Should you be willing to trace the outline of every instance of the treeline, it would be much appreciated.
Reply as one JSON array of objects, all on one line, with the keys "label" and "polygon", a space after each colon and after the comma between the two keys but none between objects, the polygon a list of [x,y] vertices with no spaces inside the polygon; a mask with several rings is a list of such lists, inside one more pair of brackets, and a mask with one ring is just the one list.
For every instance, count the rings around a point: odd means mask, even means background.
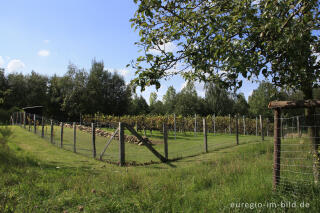
[{"label": "treeline", "polygon": [[[92,115],[98,112],[107,115],[113,115],[117,116],[128,115],[146,115],[144,114],[156,115],[175,114],[184,116],[197,114],[201,116],[213,115],[222,116],[234,115],[238,113],[247,117],[254,117],[258,115],[263,115],[272,119],[272,111],[267,108],[268,103],[273,100],[294,100],[303,99],[302,93],[298,91],[291,91],[281,90],[266,82],[262,82],[258,88],[252,92],[247,103],[243,93],[237,93],[229,91],[219,85],[211,83],[207,83],[204,88],[205,92],[205,98],[198,95],[193,82],[188,82],[180,92],[176,92],[173,86],[170,86],[161,100],[159,100],[155,92],[150,94],[149,101],[149,105],[142,96],[138,96],[117,72],[111,72],[105,69],[104,63],[93,60],[89,71],[79,68],[73,64],[69,65],[66,73],[62,76],[48,76],[39,74],[33,71],[29,74],[15,73],[5,74],[4,69],[0,69],[0,121],[8,120],[8,114],[27,106],[44,106],[44,115],[63,121],[78,121],[81,115]],[[314,92],[316,98],[320,97],[318,88]],[[288,112],[293,114],[302,113],[300,110]]]}]

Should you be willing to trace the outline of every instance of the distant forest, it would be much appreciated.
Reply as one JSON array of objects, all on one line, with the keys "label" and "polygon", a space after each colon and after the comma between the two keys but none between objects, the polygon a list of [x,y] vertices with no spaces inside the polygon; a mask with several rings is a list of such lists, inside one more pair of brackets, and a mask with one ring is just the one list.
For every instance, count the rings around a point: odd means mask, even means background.
[{"label": "distant forest", "polygon": [[[193,82],[188,82],[182,90],[177,93],[173,86],[169,86],[166,93],[160,101],[155,92],[151,93],[149,99],[149,105],[142,96],[138,96],[119,74],[105,70],[104,63],[93,60],[90,70],[80,69],[75,64],[70,64],[67,68],[67,72],[62,76],[55,75],[51,76],[42,75],[32,71],[31,74],[13,73],[6,74],[4,70],[0,68],[0,119],[3,122],[7,120],[10,113],[21,109],[28,106],[44,106],[44,114],[55,119],[67,121],[78,121],[81,115],[99,113],[118,116],[125,115],[133,115],[148,114],[161,115],[168,114],[191,115],[196,114],[203,115],[214,114],[222,116],[230,114],[233,115],[237,113],[251,117],[261,114],[266,117],[272,117],[272,111],[267,109],[268,103],[273,100],[294,100],[303,99],[303,94],[298,91],[290,91],[280,90],[274,87],[271,83],[265,82],[261,82],[259,87],[251,93],[247,102],[243,93],[236,93],[228,90],[218,85],[209,83],[205,84],[205,98],[198,95]],[[320,98],[320,93],[317,88],[314,93],[316,98]]]}]

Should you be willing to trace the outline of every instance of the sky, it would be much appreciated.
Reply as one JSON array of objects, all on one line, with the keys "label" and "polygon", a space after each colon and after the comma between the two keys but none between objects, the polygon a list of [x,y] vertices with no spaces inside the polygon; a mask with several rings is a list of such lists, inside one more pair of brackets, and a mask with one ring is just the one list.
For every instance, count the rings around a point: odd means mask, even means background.
[{"label": "sky", "polygon": [[[56,0],[52,1],[34,0],[8,0],[6,1],[1,1],[0,24],[0,67],[5,68],[5,73],[20,72],[27,74],[33,71],[50,76],[56,74],[60,76],[64,75],[67,70],[68,63],[73,63],[79,68],[84,68],[89,71],[93,59],[104,62],[105,68],[112,72],[116,71],[123,76],[128,84],[135,75],[135,71],[130,68],[126,68],[126,65],[139,56],[138,48],[134,43],[139,40],[138,32],[135,32],[130,23],[129,19],[132,18],[137,7],[132,0]],[[156,92],[160,101],[170,85],[174,86],[178,93],[186,83],[184,79],[177,75],[166,81],[162,79],[160,88],[157,92],[154,87],[149,87],[144,92],[136,91],[143,95],[148,102],[151,91]],[[246,98],[251,95],[253,90],[257,88],[257,84],[245,81],[243,87],[238,91],[244,93]],[[196,89],[199,96],[204,96],[203,84],[196,82]]]}]

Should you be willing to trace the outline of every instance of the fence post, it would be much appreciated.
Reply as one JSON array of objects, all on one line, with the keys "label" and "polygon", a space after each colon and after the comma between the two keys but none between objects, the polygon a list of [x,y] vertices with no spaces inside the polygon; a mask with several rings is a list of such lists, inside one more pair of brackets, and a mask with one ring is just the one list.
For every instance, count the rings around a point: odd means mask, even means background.
[{"label": "fence post", "polygon": [[50,132],[50,141],[53,145],[53,122],[51,119],[50,124],[50,129],[51,127]]},{"label": "fence post", "polygon": [[243,130],[245,136],[246,134],[246,129],[245,116],[243,114]]},{"label": "fence post", "polygon": [[258,118],[256,116],[256,136],[258,136]]},{"label": "fence post", "polygon": [[35,113],[33,117],[35,118],[33,118],[34,122],[34,133],[36,133],[36,115]]},{"label": "fence post", "polygon": [[163,123],[163,131],[164,145],[164,149],[165,159],[168,160],[168,140],[167,127],[166,123]]},{"label": "fence post", "polygon": [[263,142],[264,140],[264,134],[263,121],[261,114],[260,117],[260,124],[261,134],[261,138]]},{"label": "fence post", "polygon": [[125,149],[124,132],[124,127],[123,123],[119,122],[119,154],[120,166],[124,166],[125,164]]},{"label": "fence post", "polygon": [[203,128],[204,142],[204,150],[207,154],[208,150],[207,137],[207,131],[206,118],[203,118]]},{"label": "fence post", "polygon": [[238,114],[236,114],[236,144],[239,145],[239,123]]},{"label": "fence post", "polygon": [[24,128],[25,130],[26,128],[26,112],[24,112],[23,118],[24,116],[23,120],[24,124],[23,122]]},{"label": "fence post", "polygon": [[265,129],[266,129],[266,135],[268,138],[269,134],[269,118],[267,118],[266,121],[267,121]]},{"label": "fence post", "polygon": [[44,138],[44,117],[42,116],[41,124],[42,126],[41,133],[41,137]]},{"label": "fence post", "polygon": [[301,137],[300,131],[300,127],[299,116],[297,116],[297,131],[298,137]]},{"label": "fence post", "polygon": [[216,130],[215,119],[215,113],[213,116],[213,128],[214,134],[216,134]]},{"label": "fence post", "polygon": [[279,108],[276,108],[274,111],[274,156],[273,181],[273,188],[275,191],[280,181],[280,165],[281,143],[280,128],[281,128],[279,120],[280,120],[280,118],[281,112]]},{"label": "fence post", "polygon": [[64,124],[65,123],[61,122],[61,136],[60,140],[61,138],[60,143],[60,147],[63,148],[63,132]]},{"label": "fence post", "polygon": [[174,113],[174,135],[176,141],[176,115]]},{"label": "fence post", "polygon": [[29,114],[28,118],[29,116],[28,123],[29,131],[31,131],[31,114]]},{"label": "fence post", "polygon": [[197,116],[195,113],[195,119],[194,132],[194,136],[196,136],[197,128]]},{"label": "fence post", "polygon": [[229,113],[229,134],[231,134],[231,115]]},{"label": "fence post", "polygon": [[92,137],[93,152],[93,158],[96,158],[96,144],[95,141],[96,143],[95,130],[95,123],[91,123]]},{"label": "fence post", "polygon": [[76,153],[76,122],[73,122],[73,142],[74,144],[73,145],[74,153]]}]

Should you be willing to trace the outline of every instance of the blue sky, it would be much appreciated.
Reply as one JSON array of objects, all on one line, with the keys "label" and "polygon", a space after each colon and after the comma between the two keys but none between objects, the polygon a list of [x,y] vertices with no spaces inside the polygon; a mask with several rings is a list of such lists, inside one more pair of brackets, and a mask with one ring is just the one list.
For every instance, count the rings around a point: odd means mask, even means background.
[{"label": "blue sky", "polygon": [[[8,1],[2,1],[1,5],[0,22],[0,67],[5,68],[5,73],[16,72],[30,73],[32,69],[38,73],[50,75],[56,74],[61,76],[66,72],[68,64],[72,62],[80,68],[85,68],[89,70],[92,59],[103,60],[106,68],[112,71],[117,70],[125,79],[128,83],[134,76],[134,70],[126,68],[126,64],[139,55],[138,48],[134,43],[139,40],[138,33],[132,29],[129,20],[134,14],[136,7],[132,0],[56,0],[52,1],[34,0],[12,0]],[[177,76],[167,81],[163,80],[161,88],[157,92],[159,100],[170,85],[174,85],[178,93],[186,82],[181,77]],[[240,90],[247,98],[258,85],[248,82],[244,82],[244,86]],[[148,102],[150,92],[155,91],[154,86],[146,89],[142,94]],[[201,84],[195,84],[199,95],[203,96],[204,92]]]}]

